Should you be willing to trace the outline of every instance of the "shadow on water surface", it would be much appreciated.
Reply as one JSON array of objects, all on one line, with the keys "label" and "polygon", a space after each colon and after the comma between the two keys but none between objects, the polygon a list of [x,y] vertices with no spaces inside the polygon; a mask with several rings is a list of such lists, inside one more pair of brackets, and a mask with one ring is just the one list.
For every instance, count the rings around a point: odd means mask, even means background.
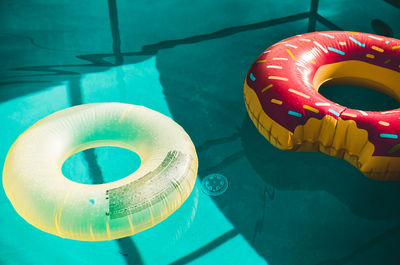
[{"label": "shadow on water surface", "polygon": [[[274,42],[289,36],[302,32],[292,24],[287,24],[291,29],[281,35],[279,27],[275,29],[273,39],[268,31],[245,32],[240,36],[231,36],[222,42],[212,41],[202,44],[180,46],[167,51],[160,51],[157,56],[157,67],[160,73],[160,79],[168,105],[174,118],[188,133],[196,144],[199,157],[199,176],[202,180],[209,173],[224,173],[229,179],[229,189],[223,196],[213,199],[238,232],[243,235],[259,254],[272,264],[279,261],[287,243],[275,243],[273,238],[281,234],[269,234],[274,226],[279,231],[283,230],[287,221],[280,220],[275,224],[271,224],[269,220],[279,215],[291,220],[288,230],[294,235],[281,233],[286,237],[275,240],[295,240],[306,237],[312,239],[314,246],[341,244],[342,236],[327,239],[329,232],[318,234],[314,224],[326,231],[333,223],[334,214],[323,216],[329,220],[319,221],[319,216],[326,214],[323,205],[339,200],[331,204],[338,209],[347,208],[350,212],[340,225],[353,225],[360,220],[400,222],[400,205],[394,202],[400,201],[400,183],[381,182],[366,178],[355,168],[345,161],[318,153],[295,153],[281,151],[272,146],[259,133],[248,117],[243,102],[242,88],[243,80],[248,68],[261,51]],[[315,198],[321,212],[291,213],[279,199],[282,192],[292,192],[308,198]],[[298,243],[295,252],[287,255],[290,264],[304,264],[298,258],[314,262],[326,258],[326,256],[316,257],[310,245]],[[358,249],[367,240],[358,239],[349,244],[349,252],[360,253]],[[384,238],[399,234],[390,233],[383,237],[373,239],[362,249],[368,249],[381,243]],[[387,97],[374,94],[366,97],[385,101]],[[359,233],[355,231],[352,235],[356,238],[368,228],[366,224]],[[278,204],[281,210],[269,211],[270,207]],[[301,233],[297,227],[307,230],[305,237]],[[298,207],[307,208],[313,206],[299,203]],[[378,229],[378,233],[389,228],[389,225]]]},{"label": "shadow on water surface", "polygon": [[[115,239],[120,249],[119,253],[122,255],[128,265],[139,265],[144,264],[141,258],[139,251],[130,237],[124,237],[126,238]],[[90,178],[92,180],[92,184],[101,184],[105,182],[102,171],[98,162],[98,161],[94,148],[83,151],[85,161],[86,160]],[[82,91],[80,84],[80,78],[75,76],[69,83],[69,97],[71,106],[79,105],[83,103],[81,91]]]},{"label": "shadow on water surface", "polygon": [[[240,203],[232,192],[213,200],[236,229],[222,235],[210,244],[190,255],[178,260],[175,264],[184,264],[210,251],[239,233],[243,235],[267,261],[280,246],[264,246],[264,238],[256,238],[262,231],[266,216],[267,200],[274,200],[278,191],[325,191],[332,195],[348,207],[353,214],[372,220],[389,220],[400,221],[400,205],[392,202],[400,201],[400,184],[379,182],[368,179],[346,162],[320,154],[283,152],[271,146],[258,132],[245,113],[241,91],[241,86],[245,73],[255,57],[270,44],[283,38],[300,32],[295,29],[277,30],[272,38],[267,34],[260,38],[260,32],[248,32],[295,21],[300,21],[310,14],[306,13],[248,25],[229,28],[210,33],[181,39],[164,41],[144,46],[137,52],[121,52],[120,43],[115,0],[109,0],[110,16],[113,44],[113,53],[77,55],[76,57],[90,62],[87,64],[50,65],[19,67],[13,70],[26,71],[36,71],[40,73],[31,77],[46,76],[51,78],[52,82],[67,78],[69,83],[71,105],[83,104],[80,85],[80,74],[87,72],[103,71],[112,66],[144,60],[150,55],[157,54],[157,66],[166,99],[175,120],[186,129],[198,147],[199,159],[206,162],[200,163],[199,173],[200,179],[209,173],[225,171],[232,182],[232,191],[236,188],[242,190],[244,196],[250,198],[246,202],[258,202],[245,205],[255,226],[249,225],[238,212],[232,210]],[[116,240],[127,264],[143,264],[139,252],[130,237]],[[84,154],[92,175],[93,183],[101,183],[103,178],[93,150],[87,150]],[[209,46],[200,44],[206,41],[216,41],[220,38],[229,38],[235,45],[218,44],[214,42]],[[247,160],[253,172],[243,176],[243,171],[228,168],[237,165],[245,169]],[[230,38],[238,33],[246,34],[249,39]],[[2,96],[2,101],[21,95],[16,93]],[[373,243],[366,243],[364,250],[382,239],[378,236]],[[259,194],[245,188],[259,186]],[[31,91],[40,91],[40,84],[36,84]],[[326,20],[324,24],[338,28]],[[314,19],[324,20],[317,13]],[[328,239],[320,237],[318,242],[324,242]],[[115,59],[115,63],[107,60],[111,58]],[[38,80],[31,83],[47,82]],[[81,71],[71,71],[77,67]],[[248,39],[256,40],[249,44]],[[198,44],[194,50],[192,44]],[[71,70],[60,70],[55,68],[62,68]],[[20,81],[28,83],[32,81]]]},{"label": "shadow on water surface", "polygon": [[[334,258],[322,261],[315,265],[328,265],[347,264],[362,254],[368,251],[373,247],[377,245],[383,241],[396,235],[400,234],[400,225],[398,225],[394,227],[375,237],[371,240],[364,244],[359,247],[352,252],[350,254],[340,258]],[[392,260],[396,261],[400,260],[400,252],[396,250],[396,257]]]},{"label": "shadow on water surface", "polygon": [[339,159],[320,153],[289,152],[280,150],[269,144],[266,140],[257,130],[249,118],[245,117],[241,133],[245,155],[258,174],[265,182],[279,190],[326,191],[347,205],[352,212],[364,218],[388,220],[392,219],[400,221],[400,204],[392,203],[396,201],[400,201],[400,183],[392,182],[382,182],[373,180],[367,178],[355,168],[343,160]]},{"label": "shadow on water surface", "polygon": [[[165,52],[157,56],[157,67],[160,73],[160,80],[164,88],[164,93],[174,119],[187,130],[198,147],[200,161],[209,161],[200,164],[199,173],[200,179],[210,173],[222,171],[234,164],[242,165],[244,157],[257,174],[249,174],[246,179],[241,176],[242,172],[229,171],[228,176],[233,183],[232,190],[239,180],[243,187],[256,184],[258,176],[264,184],[260,198],[248,191],[249,200],[259,200],[259,204],[247,205],[248,211],[254,214],[255,223],[251,227],[235,212],[224,210],[237,204],[229,195],[214,200],[235,228],[235,232],[223,236],[220,241],[228,240],[238,233],[242,234],[261,256],[271,261],[271,249],[267,249],[263,243],[265,239],[259,237],[263,230],[265,220],[268,216],[265,211],[267,200],[273,200],[276,192],[280,190],[291,191],[326,191],[342,202],[355,214],[364,218],[378,220],[400,220],[400,206],[392,202],[400,200],[400,185],[396,183],[386,183],[374,181],[366,178],[346,162],[320,154],[283,152],[271,146],[258,132],[245,113],[241,91],[242,77],[251,63],[252,57],[243,63],[232,60],[232,64],[239,63],[238,68],[228,64],[218,64],[211,66],[205,71],[198,71],[188,65],[185,54],[178,56],[172,51],[169,56]],[[122,254],[127,264],[144,264],[136,247],[130,238],[116,240]],[[79,74],[69,77],[70,105],[82,104],[82,99]],[[101,172],[92,149],[83,153],[93,176],[93,183],[101,183]],[[184,264],[219,246],[219,240],[177,261],[176,264]],[[201,62],[201,56],[210,52],[207,47],[197,47],[198,54],[190,59]],[[241,143],[237,147],[216,149],[216,146],[224,146],[236,142]],[[373,243],[367,243],[364,249],[379,243],[380,236]],[[218,76],[232,76],[228,81],[216,78]],[[180,78],[180,72],[178,68],[186,70],[184,78]],[[191,53],[191,46],[183,49],[185,53]],[[233,48],[228,51],[228,56],[237,52]],[[213,157],[211,162],[208,157],[211,149]],[[215,85],[209,86],[213,77]],[[320,238],[319,242],[325,242],[326,238]]]}]

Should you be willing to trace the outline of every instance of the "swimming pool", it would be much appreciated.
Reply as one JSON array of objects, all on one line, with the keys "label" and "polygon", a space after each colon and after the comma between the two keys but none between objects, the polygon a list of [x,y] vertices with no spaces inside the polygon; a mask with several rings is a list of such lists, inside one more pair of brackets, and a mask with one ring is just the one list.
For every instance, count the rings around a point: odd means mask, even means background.
[{"label": "swimming pool", "polygon": [[[184,1],[172,0],[155,2],[107,1],[87,1],[80,3],[32,0],[28,1],[2,1],[0,81],[0,161],[4,160],[11,145],[20,134],[36,121],[54,112],[74,105],[95,102],[122,102],[147,106],[171,117],[187,131],[196,146],[199,158],[198,180],[190,197],[179,210],[161,224],[131,237],[105,242],[81,242],[59,238],[36,229],[18,217],[1,188],[0,195],[0,223],[3,230],[0,234],[0,264],[277,264],[398,264],[400,253],[397,244],[400,238],[400,183],[386,183],[370,180],[344,161],[313,153],[289,153],[274,149],[257,131],[246,114],[242,96],[242,84],[247,71],[256,56],[268,46],[284,38],[311,30],[344,29],[374,33],[373,20],[385,21],[390,30],[381,25],[379,33],[392,31],[394,38],[399,38],[399,9],[388,1],[293,1]],[[105,153],[78,157],[76,172],[87,170],[92,178],[104,174],[110,160],[103,158]],[[228,183],[227,191],[217,196],[210,196],[201,189],[201,181],[209,175],[217,173],[226,176]],[[318,2],[320,18],[308,10]],[[128,159],[121,156],[121,164],[129,163]],[[311,21],[318,17],[314,29]],[[123,171],[122,166],[113,172]]]}]

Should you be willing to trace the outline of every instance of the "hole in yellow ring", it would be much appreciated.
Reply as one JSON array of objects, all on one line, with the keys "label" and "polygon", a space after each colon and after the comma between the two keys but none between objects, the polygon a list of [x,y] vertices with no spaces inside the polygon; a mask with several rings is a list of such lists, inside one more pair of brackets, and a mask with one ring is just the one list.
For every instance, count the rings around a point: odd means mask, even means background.
[{"label": "hole in yellow ring", "polygon": [[126,177],[136,171],[141,166],[141,160],[138,154],[130,150],[124,148],[111,146],[101,146],[99,147],[86,149],[71,156],[62,164],[62,172],[65,177],[75,182],[83,184],[100,184],[113,182]]}]

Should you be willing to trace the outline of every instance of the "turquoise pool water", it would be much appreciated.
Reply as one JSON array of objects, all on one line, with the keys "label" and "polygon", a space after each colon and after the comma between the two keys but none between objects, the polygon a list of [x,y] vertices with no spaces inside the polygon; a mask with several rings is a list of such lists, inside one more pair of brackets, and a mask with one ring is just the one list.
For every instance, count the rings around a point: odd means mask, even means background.
[{"label": "turquoise pool water", "polygon": [[[242,98],[242,82],[253,60],[268,46],[284,38],[312,30],[342,29],[390,35],[400,38],[400,8],[392,1],[314,1],[246,1],[242,0],[196,1],[86,1],[82,2],[29,0],[25,1],[0,1],[0,64],[0,169],[11,145],[19,135],[38,120],[54,112],[74,105],[95,102],[122,102],[147,106],[169,116],[185,128],[195,144],[199,159],[198,179],[192,194],[182,207],[169,218],[155,227],[133,236],[107,242],[82,242],[63,239],[43,232],[31,226],[16,214],[1,188],[0,193],[0,224],[3,230],[0,234],[0,264],[101,264],[226,264],[315,265],[352,264],[400,264],[400,183],[385,183],[367,179],[347,162],[320,154],[283,152],[271,146],[257,131],[248,118]],[[107,152],[93,151],[87,155],[79,155],[74,162],[77,168],[69,167],[70,174],[82,174],[93,179],[111,175],[106,169],[114,168],[116,174],[125,175],[129,167],[114,167],[115,160],[107,159]],[[207,175],[220,173],[228,179],[228,189],[218,196],[210,196],[202,191],[201,182]],[[366,108],[376,100],[382,109],[397,106],[386,97],[357,90],[358,99],[351,100],[343,94],[344,102]],[[324,92],[330,97],[341,97],[344,88]],[[121,155],[121,164],[133,163],[132,157]],[[317,2],[319,16],[315,15]]]}]

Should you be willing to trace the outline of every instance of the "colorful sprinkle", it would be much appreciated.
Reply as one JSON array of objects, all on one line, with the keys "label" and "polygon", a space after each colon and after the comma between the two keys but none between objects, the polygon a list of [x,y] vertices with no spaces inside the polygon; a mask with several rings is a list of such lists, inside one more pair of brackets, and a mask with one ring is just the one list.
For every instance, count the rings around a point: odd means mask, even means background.
[{"label": "colorful sprinkle", "polygon": [[365,44],[362,43],[350,36],[349,35],[349,39],[358,45],[362,47],[365,47]]},{"label": "colorful sprinkle", "polygon": [[352,113],[347,113],[345,112],[340,115],[342,116],[346,116],[355,118],[356,116],[357,118],[357,115]]},{"label": "colorful sprinkle", "polygon": [[287,62],[288,58],[274,58],[271,60],[286,60]]},{"label": "colorful sprinkle", "polygon": [[269,53],[271,51],[269,50],[263,52],[265,55],[265,53]]},{"label": "colorful sprinkle", "polygon": [[369,58],[374,59],[375,57],[375,55],[370,54],[366,54],[366,57]]},{"label": "colorful sprinkle", "polygon": [[332,39],[334,39],[334,36],[327,34],[319,32],[318,34],[321,35],[326,36]]},{"label": "colorful sprinkle", "polygon": [[263,63],[267,61],[268,60],[260,60],[256,61],[256,63]]},{"label": "colorful sprinkle", "polygon": [[270,88],[273,87],[273,84],[269,84],[269,85],[264,88],[263,88],[261,92],[263,93],[264,92]]},{"label": "colorful sprinkle", "polygon": [[382,48],[375,46],[370,47],[374,50],[375,50],[379,52],[383,53],[384,51]]},{"label": "colorful sprinkle", "polygon": [[276,99],[272,98],[274,99],[271,99],[271,102],[278,105],[282,105],[282,100]]},{"label": "colorful sprinkle", "polygon": [[342,55],[345,55],[345,52],[342,51],[331,47],[327,47],[328,50],[335,52]]},{"label": "colorful sprinkle", "polygon": [[312,40],[306,39],[302,39],[304,38],[298,40],[305,42],[310,42]]},{"label": "colorful sprinkle", "polygon": [[388,152],[390,154],[394,153],[400,150],[400,144],[397,144],[393,146]]},{"label": "colorful sprinkle", "polygon": [[283,77],[273,76],[269,76],[268,79],[272,79],[284,81],[288,81],[288,79]]},{"label": "colorful sprinkle", "polygon": [[282,101],[280,100],[275,99],[271,99],[271,102],[275,104],[282,105]]},{"label": "colorful sprinkle", "polygon": [[309,61],[309,62],[314,65],[316,64],[316,61],[312,60]]},{"label": "colorful sprinkle", "polygon": [[339,44],[343,46],[344,45],[346,45],[346,42],[339,42]]},{"label": "colorful sprinkle", "polygon": [[391,59],[387,59],[384,63],[385,64],[387,64],[391,62]]},{"label": "colorful sprinkle", "polygon": [[320,102],[318,102],[314,104],[317,106],[330,106],[330,103]]},{"label": "colorful sprinkle", "polygon": [[398,139],[398,135],[392,134],[381,133],[380,136],[382,138],[383,138]]},{"label": "colorful sprinkle", "polygon": [[305,98],[309,99],[310,97],[310,96],[303,93],[299,91],[295,90],[291,88],[290,87],[288,91],[296,94]]},{"label": "colorful sprinkle", "polygon": [[282,66],[268,65],[267,68],[273,68],[278,69],[282,69]]},{"label": "colorful sprinkle", "polygon": [[288,111],[288,114],[294,116],[298,117],[302,117],[302,114],[297,112],[292,111]]},{"label": "colorful sprinkle", "polygon": [[329,111],[330,112],[335,115],[339,117],[340,115],[340,113],[335,111],[336,110],[328,109]]},{"label": "colorful sprinkle", "polygon": [[398,49],[400,48],[400,44],[399,46],[393,46],[392,48],[393,50]]},{"label": "colorful sprinkle", "polygon": [[294,61],[295,59],[295,58],[291,51],[288,49],[286,49],[286,51],[290,56]]},{"label": "colorful sprinkle", "polygon": [[303,105],[303,108],[311,111],[315,113],[319,113],[319,110],[310,106],[306,105]]},{"label": "colorful sprinkle", "polygon": [[364,116],[368,116],[368,115],[365,111],[359,110],[358,111]]},{"label": "colorful sprinkle", "polygon": [[389,41],[385,41],[386,44],[389,44]]},{"label": "colorful sprinkle", "polygon": [[390,111],[386,111],[380,113],[382,114],[385,114],[396,113],[400,112],[399,110],[394,110]]},{"label": "colorful sprinkle", "polygon": [[390,124],[388,122],[382,121],[377,122],[381,125],[385,126],[389,126]]},{"label": "colorful sprinkle", "polygon": [[257,80],[256,79],[254,75],[252,74],[254,73],[250,73],[250,79],[253,81]]},{"label": "colorful sprinkle", "polygon": [[297,49],[298,47],[294,45],[290,44],[285,44],[285,46],[291,47]]},{"label": "colorful sprinkle", "polygon": [[368,35],[368,37],[374,39],[382,41],[384,39],[380,38],[379,38],[375,36]]},{"label": "colorful sprinkle", "polygon": [[328,53],[328,50],[327,50],[319,43],[315,41],[313,41],[313,43],[323,50],[325,53]]},{"label": "colorful sprinkle", "polygon": [[273,46],[279,45],[280,44],[284,44],[288,42],[286,41],[281,41],[283,42],[279,42],[272,45]]}]

